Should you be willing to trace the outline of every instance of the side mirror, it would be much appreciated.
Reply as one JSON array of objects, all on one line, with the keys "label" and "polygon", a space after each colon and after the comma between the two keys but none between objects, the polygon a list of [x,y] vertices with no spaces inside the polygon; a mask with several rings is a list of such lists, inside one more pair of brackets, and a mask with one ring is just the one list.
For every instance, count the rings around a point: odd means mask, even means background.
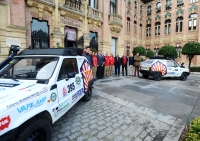
[{"label": "side mirror", "polygon": [[68,72],[67,74],[68,78],[74,78],[75,76],[75,72]]},{"label": "side mirror", "polygon": [[184,62],[182,62],[181,65],[182,67],[184,64]]}]

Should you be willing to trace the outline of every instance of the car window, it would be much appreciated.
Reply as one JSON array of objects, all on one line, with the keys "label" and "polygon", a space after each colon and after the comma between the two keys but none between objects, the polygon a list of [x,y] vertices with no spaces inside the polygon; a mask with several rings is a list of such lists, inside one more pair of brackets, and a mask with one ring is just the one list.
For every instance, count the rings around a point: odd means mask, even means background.
[{"label": "car window", "polygon": [[76,58],[67,58],[63,60],[60,71],[58,76],[58,80],[61,80],[67,78],[67,73],[74,72],[76,74],[80,73],[78,71],[77,61]]},{"label": "car window", "polygon": [[173,67],[178,67],[176,63],[174,62],[172,63],[174,63]]},{"label": "car window", "polygon": [[170,61],[167,61],[167,67],[173,67],[174,66],[174,62]]}]

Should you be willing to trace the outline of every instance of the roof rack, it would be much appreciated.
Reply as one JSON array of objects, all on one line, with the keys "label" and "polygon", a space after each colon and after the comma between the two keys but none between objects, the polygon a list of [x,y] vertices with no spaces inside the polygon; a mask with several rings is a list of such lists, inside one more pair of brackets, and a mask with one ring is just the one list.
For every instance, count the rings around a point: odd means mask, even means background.
[{"label": "roof rack", "polygon": [[156,57],[151,57],[148,59],[159,59],[170,60],[174,60],[172,58],[160,56],[154,56]]},{"label": "roof rack", "polygon": [[53,55],[68,56],[75,56],[79,55],[81,56],[83,52],[83,49],[82,48],[72,47],[68,47],[66,48],[56,48],[40,49],[26,49],[22,51],[18,54],[18,56],[27,55]]}]

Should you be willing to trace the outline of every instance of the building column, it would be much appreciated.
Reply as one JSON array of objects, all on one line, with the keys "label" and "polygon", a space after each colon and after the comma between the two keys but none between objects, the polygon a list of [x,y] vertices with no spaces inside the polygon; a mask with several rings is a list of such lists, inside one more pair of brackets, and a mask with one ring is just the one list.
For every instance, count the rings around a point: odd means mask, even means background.
[{"label": "building column", "polygon": [[84,5],[84,11],[85,15],[84,20],[84,29],[83,33],[84,39],[84,46],[89,46],[90,42],[88,28],[88,21],[87,17],[88,9],[87,11],[88,7],[87,9],[88,5],[88,2],[89,4],[88,0],[84,0],[86,1],[83,1]]},{"label": "building column", "polygon": [[59,17],[58,4],[59,6],[58,0],[55,0],[55,6],[54,15],[53,13],[54,21],[53,19],[54,24],[52,25],[54,25],[54,29],[52,35],[51,33],[53,43],[53,47],[61,46],[63,41],[62,40],[64,35],[62,33],[59,29],[60,27],[58,23],[60,22],[57,20],[61,19]]}]

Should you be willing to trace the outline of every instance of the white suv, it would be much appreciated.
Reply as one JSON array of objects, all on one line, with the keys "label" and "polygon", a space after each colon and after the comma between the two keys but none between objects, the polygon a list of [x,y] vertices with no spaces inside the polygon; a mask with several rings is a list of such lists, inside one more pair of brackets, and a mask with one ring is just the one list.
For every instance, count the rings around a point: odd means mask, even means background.
[{"label": "white suv", "polygon": [[10,140],[21,141],[33,140],[46,141],[50,141],[52,132],[51,125],[54,123],[82,98],[86,101],[89,101],[92,97],[92,90],[93,78],[91,66],[85,57],[77,55],[76,49],[69,49],[46,49],[24,50],[17,55],[2,68],[0,68],[0,137],[0,141],[6,141]]},{"label": "white suv", "polygon": [[173,59],[160,57],[151,57],[150,59],[146,60],[143,62],[141,62],[140,73],[144,75],[143,76],[144,78],[148,78],[149,76],[153,76],[153,77],[156,81],[160,81],[162,77],[177,77],[181,79],[182,80],[186,80],[190,73],[189,69],[184,67],[183,68],[183,63],[181,66],[175,61]]}]

